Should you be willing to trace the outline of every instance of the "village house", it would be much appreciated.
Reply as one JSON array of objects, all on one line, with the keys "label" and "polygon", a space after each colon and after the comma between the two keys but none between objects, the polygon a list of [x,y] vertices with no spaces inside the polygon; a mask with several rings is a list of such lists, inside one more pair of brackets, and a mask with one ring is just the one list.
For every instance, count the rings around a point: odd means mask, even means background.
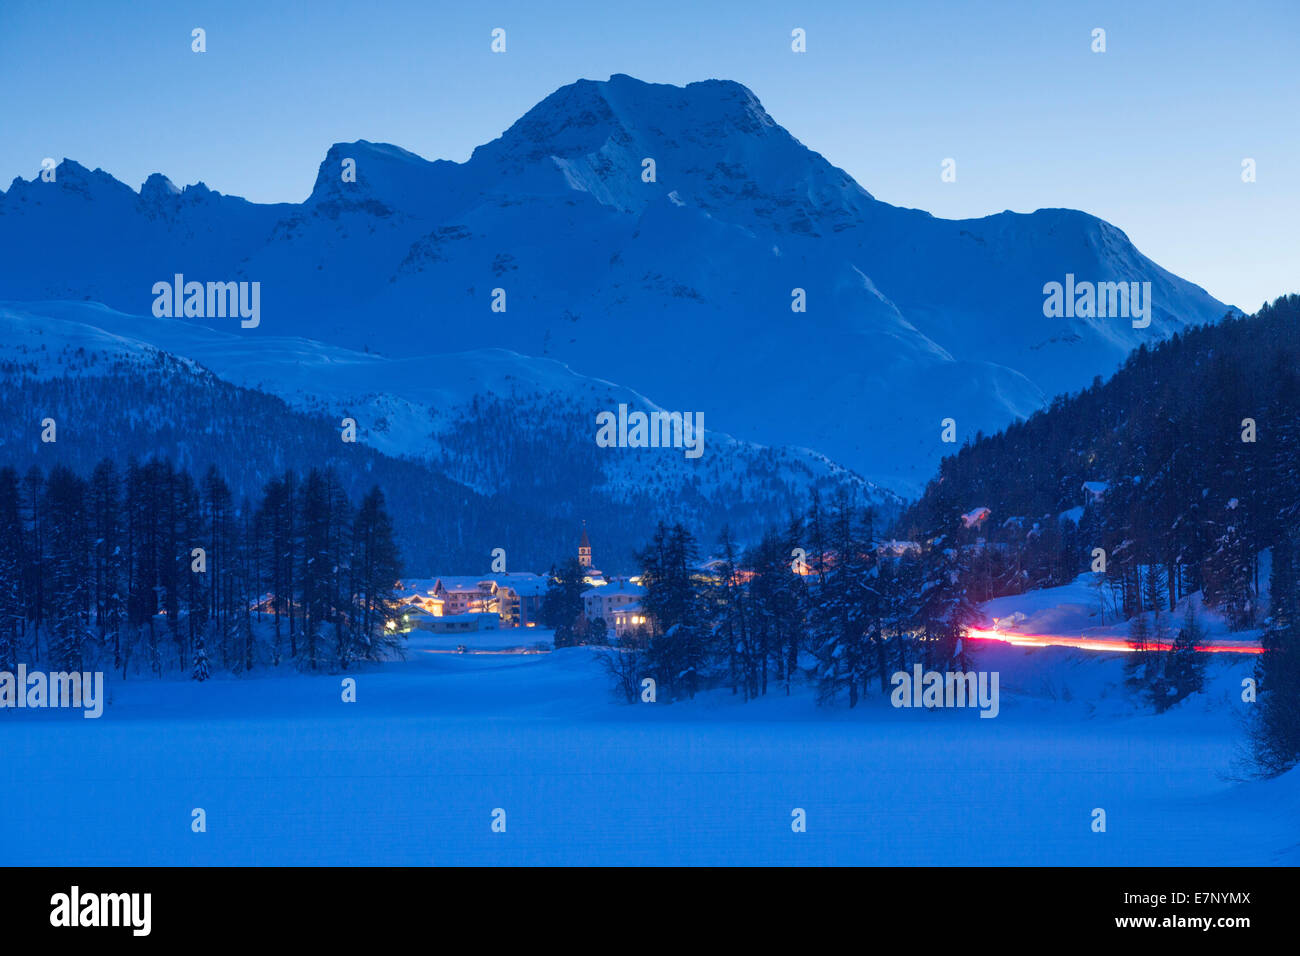
[{"label": "village house", "polygon": [[406,578],[397,583],[397,590],[401,596],[401,601],[408,609],[415,610],[439,617],[443,612],[443,600],[435,596],[436,579],[426,579]]},{"label": "village house", "polygon": [[648,617],[639,603],[633,603],[615,608],[613,612],[613,622],[612,629],[615,636],[620,637],[624,636],[648,625]]},{"label": "village house", "polygon": [[399,583],[405,612],[430,618],[457,617],[468,614],[498,614],[503,627],[535,627],[540,625],[541,609],[548,582],[545,576],[527,572],[489,574],[484,576],[444,576],[428,579],[407,579]]},{"label": "village house", "polygon": [[436,578],[433,589],[433,598],[442,602],[442,616],[452,616],[473,613],[495,612],[499,610],[497,604],[496,583],[490,579],[477,576],[445,576]]},{"label": "village house", "polygon": [[497,608],[505,626],[518,627],[535,627],[540,625],[543,601],[548,585],[548,577],[530,572],[492,573],[484,583],[490,582],[494,585]]},{"label": "village house", "polygon": [[616,612],[638,604],[646,593],[646,589],[625,579],[616,579],[604,586],[592,588],[583,594],[584,614],[589,622],[598,618],[603,619],[610,630],[618,633],[617,628]]}]

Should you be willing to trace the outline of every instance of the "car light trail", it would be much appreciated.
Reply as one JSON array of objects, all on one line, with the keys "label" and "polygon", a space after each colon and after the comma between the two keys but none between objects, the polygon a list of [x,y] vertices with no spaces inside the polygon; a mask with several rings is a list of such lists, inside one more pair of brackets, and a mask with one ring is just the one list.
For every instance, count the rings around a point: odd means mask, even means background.
[{"label": "car light trail", "polygon": [[[966,636],[976,640],[994,640],[1018,646],[1035,647],[1062,646],[1095,651],[1132,652],[1136,649],[1124,638],[1092,637],[1075,637],[1002,631],[996,628],[969,628]],[[1262,654],[1263,650],[1259,645],[1250,643],[1205,645],[1196,647],[1197,652],[1220,653]],[[1151,642],[1149,649],[1166,651],[1171,649],[1172,644]]]}]

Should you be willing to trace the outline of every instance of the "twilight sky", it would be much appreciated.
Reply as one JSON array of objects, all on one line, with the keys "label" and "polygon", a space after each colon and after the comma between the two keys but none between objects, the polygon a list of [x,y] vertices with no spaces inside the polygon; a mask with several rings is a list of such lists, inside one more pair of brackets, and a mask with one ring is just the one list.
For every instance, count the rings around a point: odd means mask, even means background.
[{"label": "twilight sky", "polygon": [[[46,156],[102,168],[136,188],[153,172],[260,201],[301,201],[330,143],[363,139],[394,143],[426,157],[462,161],[550,92],[578,78],[605,79],[614,72],[675,85],[712,77],[737,80],[754,90],[774,119],[882,200],[952,219],[1060,206],[1082,209],[1115,223],[1154,261],[1247,311],[1300,284],[1300,2],[1248,2],[951,3],[932,0],[680,2],[371,2],[77,2],[2,0],[0,15],[0,189],[17,176],[31,179]],[[490,53],[490,31],[507,29],[507,53]],[[957,182],[940,182],[940,163],[949,156],[957,161]],[[192,28],[207,29],[207,53],[190,52]],[[1257,162],[1257,182],[1242,183],[1240,165],[1247,156]],[[790,52],[790,31],[807,31],[807,53]],[[1091,52],[1092,29],[1106,29],[1106,53]]]}]

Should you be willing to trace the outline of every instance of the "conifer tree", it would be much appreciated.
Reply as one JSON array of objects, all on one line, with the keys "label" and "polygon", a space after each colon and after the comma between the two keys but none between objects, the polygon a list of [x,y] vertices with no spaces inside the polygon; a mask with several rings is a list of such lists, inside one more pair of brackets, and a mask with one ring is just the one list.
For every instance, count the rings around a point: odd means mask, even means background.
[{"label": "conifer tree", "polygon": [[1277,775],[1300,763],[1300,585],[1297,581],[1296,538],[1288,533],[1274,546],[1270,576],[1270,614],[1262,640],[1263,651],[1256,668],[1256,677],[1259,693],[1254,717],[1250,726],[1251,749],[1258,771],[1265,776]]},{"label": "conifer tree", "polygon": [[[354,629],[355,637],[349,649],[348,659],[376,661],[401,650],[401,641],[388,624],[397,617],[398,603],[395,586],[401,575],[400,554],[394,538],[392,519],[387,512],[385,496],[376,485],[365,495],[357,511],[353,527],[353,561],[356,586],[352,613],[359,626]],[[346,659],[340,661],[340,666],[347,667]]]},{"label": "conifer tree", "polygon": [[586,586],[584,582],[586,570],[575,557],[571,557],[551,570],[548,586],[543,598],[542,621],[545,626],[554,630],[554,647],[567,647],[576,645],[579,622],[583,615],[584,605],[582,596]]},{"label": "conifer tree", "polygon": [[202,637],[199,637],[195,653],[195,660],[192,675],[192,679],[200,683],[209,679],[211,675],[205,644]]},{"label": "conifer tree", "polygon": [[125,608],[121,593],[122,555],[121,483],[116,466],[109,458],[98,463],[91,477],[89,502],[94,571],[94,620],[99,644],[106,649],[111,645],[115,670],[122,665],[121,630]]},{"label": "conifer tree", "polygon": [[1207,559],[1204,574],[1204,598],[1207,604],[1221,609],[1227,618],[1231,629],[1237,630],[1250,626],[1253,618],[1253,573],[1254,555],[1251,550],[1244,511],[1238,500],[1234,498],[1227,502],[1215,527],[1215,539]]},{"label": "conifer tree", "polygon": [[17,473],[13,468],[0,468],[0,671],[13,671],[16,665],[23,635],[25,618],[23,580],[24,558],[20,511],[21,490]]},{"label": "conifer tree", "polygon": [[699,688],[709,653],[700,581],[695,566],[699,552],[694,537],[683,525],[677,524],[670,528],[661,522],[650,545],[636,556],[642,568],[642,583],[647,591],[642,604],[654,624],[647,652],[647,665],[660,686],[671,696],[693,696]]},{"label": "conifer tree", "polygon": [[82,669],[86,641],[90,634],[89,622],[90,592],[85,561],[87,553],[86,483],[64,466],[54,466],[45,485],[42,507],[48,526],[58,531],[47,536],[47,553],[42,563],[47,579],[50,602],[46,621],[51,661],[55,670],[77,671]]},{"label": "conifer tree", "polygon": [[1162,709],[1172,706],[1192,694],[1200,692],[1203,688],[1205,675],[1205,654],[1197,649],[1205,644],[1206,633],[1197,616],[1193,604],[1188,600],[1184,621],[1165,660],[1165,680],[1167,692]]}]

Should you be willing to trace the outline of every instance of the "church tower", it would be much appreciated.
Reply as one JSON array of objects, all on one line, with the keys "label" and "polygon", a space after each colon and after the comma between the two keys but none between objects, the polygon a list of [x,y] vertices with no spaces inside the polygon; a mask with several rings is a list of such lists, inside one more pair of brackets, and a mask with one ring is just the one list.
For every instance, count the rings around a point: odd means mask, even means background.
[{"label": "church tower", "polygon": [[578,552],[578,558],[581,566],[588,569],[592,568],[592,548],[587,533],[586,526],[584,520]]}]

